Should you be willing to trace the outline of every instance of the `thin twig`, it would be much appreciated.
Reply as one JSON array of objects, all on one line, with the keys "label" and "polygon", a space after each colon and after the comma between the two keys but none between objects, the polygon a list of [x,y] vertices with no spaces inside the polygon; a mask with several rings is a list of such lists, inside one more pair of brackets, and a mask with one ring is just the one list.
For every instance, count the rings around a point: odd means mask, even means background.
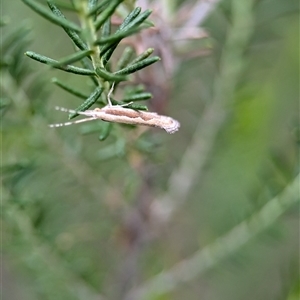
[{"label": "thin twig", "polygon": [[[53,248],[49,247],[48,244],[38,237],[38,235],[32,225],[32,222],[27,214],[21,209],[10,201],[8,205],[9,207],[10,215],[13,216],[13,220],[11,220],[18,229],[22,236],[22,242],[26,244],[26,248],[31,247],[32,251],[30,254],[26,253],[23,253],[23,258],[31,254],[31,259],[34,257],[35,262],[47,268],[47,272],[57,279],[58,278],[64,278],[65,289],[69,292],[68,293],[74,297],[73,299],[83,300],[87,299],[92,300],[106,300],[106,298],[96,291],[90,286],[86,284],[83,280],[72,272],[72,268],[66,260],[61,259],[59,254],[55,252]],[[47,277],[49,281],[53,277]]]},{"label": "thin twig", "polygon": [[228,38],[224,47],[220,65],[220,73],[215,80],[213,98],[211,103],[205,111],[197,126],[190,144],[184,154],[178,168],[174,170],[169,179],[167,192],[159,197],[153,202],[152,209],[153,218],[165,222],[169,220],[173,214],[188,198],[189,192],[196,179],[198,180],[205,165],[208,159],[210,151],[214,144],[215,139],[227,115],[227,108],[232,101],[235,89],[243,64],[243,54],[251,36],[252,31],[252,6],[253,0],[249,0],[243,4],[235,0],[235,7],[232,26],[228,34]]},{"label": "thin twig", "polygon": [[300,176],[299,173],[292,183],[279,195],[272,199],[266,204],[255,214],[251,216],[249,220],[245,220],[231,230],[223,236],[217,239],[211,244],[200,250],[190,257],[180,262],[167,271],[161,273],[150,280],[129,294],[126,300],[134,300],[153,299],[177,288],[180,283],[186,282],[191,280],[218,264],[222,260],[238,250],[258,234],[269,227],[293,205],[300,201],[299,193]]}]

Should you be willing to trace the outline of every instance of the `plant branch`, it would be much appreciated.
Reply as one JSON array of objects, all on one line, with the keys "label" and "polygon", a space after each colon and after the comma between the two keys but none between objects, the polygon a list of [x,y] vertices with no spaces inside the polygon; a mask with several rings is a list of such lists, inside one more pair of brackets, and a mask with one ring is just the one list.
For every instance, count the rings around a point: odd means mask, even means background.
[{"label": "plant branch", "polygon": [[246,48],[251,37],[252,19],[252,10],[253,0],[248,0],[242,5],[240,1],[235,0],[233,6],[233,23],[228,33],[228,37],[221,57],[220,68],[220,72],[214,82],[214,94],[211,104],[207,107],[194,132],[191,142],[184,154],[178,168],[174,170],[169,179],[167,192],[155,200],[152,206],[154,218],[159,219],[163,222],[167,222],[172,216],[175,211],[184,203],[195,180],[201,176],[201,172],[207,161],[217,135],[227,115],[226,109],[233,100],[235,88],[243,65],[243,55]]},{"label": "plant branch", "polygon": [[287,187],[277,196],[264,205],[261,210],[248,219],[242,222],[223,236],[216,239],[213,243],[198,251],[190,257],[180,262],[167,271],[161,273],[150,280],[132,292],[124,299],[129,300],[140,300],[153,299],[166,293],[174,290],[178,287],[180,283],[188,282],[216,265],[221,261],[235,252],[247,243],[258,234],[265,230],[271,225],[293,205],[300,201],[299,193],[300,175],[298,174],[292,183]]}]

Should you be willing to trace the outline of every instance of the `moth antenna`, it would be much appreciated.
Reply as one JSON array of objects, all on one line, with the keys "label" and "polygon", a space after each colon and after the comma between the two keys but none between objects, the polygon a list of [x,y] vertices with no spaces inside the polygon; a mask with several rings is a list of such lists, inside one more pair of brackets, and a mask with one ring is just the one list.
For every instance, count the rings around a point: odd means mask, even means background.
[{"label": "moth antenna", "polygon": [[71,110],[63,107],[55,106],[55,110],[57,110],[65,112],[72,112],[70,111],[74,112]]},{"label": "moth antenna", "polygon": [[51,128],[55,128],[60,127],[67,126],[80,123],[86,122],[94,120],[96,120],[96,118],[92,117],[88,118],[86,118],[74,121],[67,122],[63,123],[49,124],[48,126]]},{"label": "moth antenna", "polygon": [[55,106],[55,109],[60,111],[70,113],[74,113],[82,115],[89,116],[90,114],[86,112],[75,111],[75,110],[65,108],[57,106]]}]

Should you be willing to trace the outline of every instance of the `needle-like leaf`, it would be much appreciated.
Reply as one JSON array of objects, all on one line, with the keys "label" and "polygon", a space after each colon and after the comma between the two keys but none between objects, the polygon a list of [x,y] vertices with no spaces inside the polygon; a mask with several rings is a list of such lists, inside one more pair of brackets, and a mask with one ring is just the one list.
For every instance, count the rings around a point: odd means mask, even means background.
[{"label": "needle-like leaf", "polygon": [[144,60],[134,64],[132,64],[128,66],[123,69],[113,73],[116,75],[127,75],[133,73],[150,65],[160,60],[161,59],[157,56],[153,56],[155,57],[148,58]]},{"label": "needle-like leaf", "polygon": [[117,32],[121,31],[127,26],[139,15],[141,11],[141,7],[136,7],[133,11],[129,13],[122,23],[117,31]]},{"label": "needle-like leaf", "polygon": [[112,0],[108,7],[99,15],[95,22],[95,29],[98,30],[105,22],[114,12],[117,7],[118,7],[120,3],[124,1],[125,0]]},{"label": "needle-like leaf", "polygon": [[98,76],[106,80],[107,81],[118,82],[127,80],[128,79],[124,76],[117,75],[113,73],[108,72],[108,71],[103,68],[98,67],[95,71]]},{"label": "needle-like leaf", "polygon": [[[68,27],[62,26],[62,27],[75,44],[79,49],[84,50],[88,49],[87,45],[84,42],[79,36],[76,31],[73,30]],[[66,19],[66,18],[59,8],[53,3],[53,1],[48,0],[47,3],[53,14],[60,18]]]},{"label": "needle-like leaf", "polygon": [[102,28],[101,36],[104,38],[108,37],[109,35],[110,37],[111,31],[111,21],[109,17],[104,24]]},{"label": "needle-like leaf", "polygon": [[123,69],[123,68],[127,66],[134,52],[133,48],[129,46],[125,48],[117,64],[117,70]]},{"label": "needle-like leaf", "polygon": [[103,37],[95,41],[94,45],[99,45],[112,44],[117,42],[118,43],[124,38],[134,34],[140,31],[145,28],[140,27],[136,27],[129,30],[116,33],[112,35],[105,37]]},{"label": "needle-like leaf", "polygon": [[120,27],[119,31],[126,31],[140,25],[149,17],[152,12],[153,11],[148,9],[134,18],[129,22],[125,25],[125,20],[123,23]]},{"label": "needle-like leaf", "polygon": [[79,51],[73,54],[67,56],[63,58],[52,64],[52,66],[56,68],[57,67],[62,67],[67,65],[78,61],[85,57],[87,57],[94,52],[91,50],[82,50],[84,51]]},{"label": "needle-like leaf", "polygon": [[[117,30],[115,34],[119,33],[123,28],[124,28],[138,16],[141,10],[141,8],[139,7],[137,7],[130,13],[128,15],[124,20]],[[115,49],[118,43],[117,43],[113,45],[110,44],[102,47],[101,50],[101,55],[103,55],[111,48]]]},{"label": "needle-like leaf", "polygon": [[130,63],[130,65],[132,65],[141,61],[149,57],[154,51],[154,49],[152,48],[148,48],[148,49],[139,55],[133,60]]},{"label": "needle-like leaf", "polygon": [[81,29],[79,26],[72,22],[63,18],[61,18],[53,14],[49,11],[47,9],[45,6],[33,0],[22,0],[23,2],[36,12],[53,23],[73,30],[80,33]]},{"label": "needle-like leaf", "polygon": [[152,94],[150,93],[145,92],[143,93],[139,93],[128,96],[123,98],[122,101],[127,103],[128,102],[133,102],[138,101],[147,100],[152,98]]},{"label": "needle-like leaf", "polygon": [[[149,16],[152,12],[151,10],[147,10],[140,14],[141,9],[138,7],[132,11],[124,20],[115,34],[128,31],[132,29],[136,28],[144,22]],[[106,65],[110,58],[112,54],[118,45],[120,41],[120,40],[114,43],[110,43],[102,47],[101,50],[102,61],[104,65]]]},{"label": "needle-like leaf", "polygon": [[[96,75],[94,71],[77,67],[70,65],[66,65],[68,66],[56,66],[55,68],[68,72],[80,75],[91,76]],[[27,51],[26,53],[25,51],[25,55],[39,62],[49,65],[53,66],[53,65],[58,63],[58,61],[36,53],[31,51]]]},{"label": "needle-like leaf", "polygon": [[52,82],[56,85],[58,86],[64,90],[78,97],[83,99],[87,99],[89,96],[79,91],[74,89],[74,88],[67,85],[56,78],[52,78]]},{"label": "needle-like leaf", "polygon": [[112,123],[110,122],[103,122],[103,125],[101,134],[99,135],[99,139],[100,141],[104,141],[109,135],[111,131],[112,127]]},{"label": "needle-like leaf", "polygon": [[89,17],[95,15],[101,11],[103,11],[106,6],[112,1],[110,0],[104,0],[102,1],[98,4],[92,7],[90,6],[89,5],[89,9],[90,7],[88,15]]},{"label": "needle-like leaf", "polygon": [[76,112],[69,115],[69,119],[71,119],[79,115],[79,114],[75,113],[78,112],[84,111],[90,108],[98,99],[101,95],[103,90],[103,88],[98,86],[94,91],[80,106],[75,109]]}]

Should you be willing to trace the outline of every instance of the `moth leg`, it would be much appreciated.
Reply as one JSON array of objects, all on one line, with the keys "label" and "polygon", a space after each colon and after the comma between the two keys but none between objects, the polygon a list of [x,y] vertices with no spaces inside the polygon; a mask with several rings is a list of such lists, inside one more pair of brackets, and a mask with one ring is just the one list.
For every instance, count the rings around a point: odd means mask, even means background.
[{"label": "moth leg", "polygon": [[113,106],[111,101],[110,97],[114,89],[115,82],[113,82],[113,83],[110,90],[109,91],[107,95],[108,106],[111,107]]},{"label": "moth leg", "polygon": [[123,104],[119,104],[118,106],[125,107],[130,105],[134,103],[133,102],[132,100],[131,102]]}]

